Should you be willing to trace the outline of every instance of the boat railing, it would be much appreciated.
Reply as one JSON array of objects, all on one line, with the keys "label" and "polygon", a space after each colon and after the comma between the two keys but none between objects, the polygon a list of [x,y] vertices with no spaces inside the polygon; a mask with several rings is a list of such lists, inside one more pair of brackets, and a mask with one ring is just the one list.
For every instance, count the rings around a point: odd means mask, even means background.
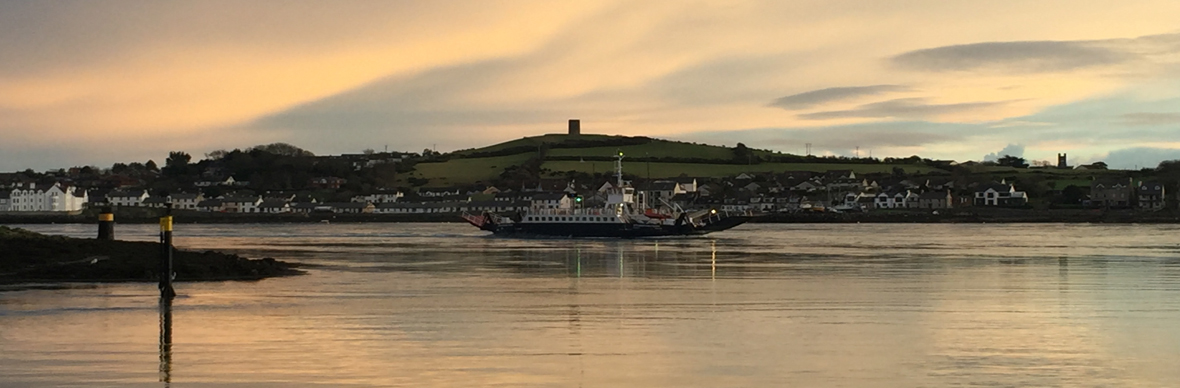
[{"label": "boat railing", "polygon": [[611,216],[616,215],[616,211],[609,209],[587,209],[583,208],[581,209],[533,209],[529,211],[529,215],[578,215],[601,216]]}]

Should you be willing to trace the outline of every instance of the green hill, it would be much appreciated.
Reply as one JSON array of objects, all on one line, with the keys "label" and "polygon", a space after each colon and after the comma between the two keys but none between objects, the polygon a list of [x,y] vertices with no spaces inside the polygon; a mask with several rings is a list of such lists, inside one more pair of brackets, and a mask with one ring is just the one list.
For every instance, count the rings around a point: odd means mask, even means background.
[{"label": "green hill", "polygon": [[524,138],[475,149],[462,150],[443,155],[436,161],[418,163],[414,172],[398,180],[420,186],[445,186],[492,182],[506,174],[506,169],[515,168],[519,169],[531,162],[544,177],[564,176],[571,171],[582,173],[608,175],[613,172],[613,161],[617,152],[624,152],[624,172],[640,177],[657,179],[685,175],[697,177],[725,177],[747,172],[762,172],[852,170],[858,173],[891,173],[896,166],[911,174],[939,173],[945,170],[919,164],[890,164],[853,159],[841,159],[798,156],[748,148],[744,157],[735,148],[641,137],[551,134]]}]

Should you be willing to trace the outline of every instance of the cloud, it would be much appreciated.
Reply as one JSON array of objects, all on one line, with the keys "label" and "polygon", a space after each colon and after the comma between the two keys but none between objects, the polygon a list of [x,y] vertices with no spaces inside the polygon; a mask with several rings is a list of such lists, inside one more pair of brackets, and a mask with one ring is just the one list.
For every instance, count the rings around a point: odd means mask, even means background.
[{"label": "cloud", "polygon": [[1025,146],[1020,144],[1009,144],[1009,145],[997,152],[988,154],[983,157],[983,161],[989,161],[994,162],[1005,156],[1024,157]]},{"label": "cloud", "polygon": [[1016,128],[1039,127],[1048,127],[1055,126],[1057,123],[1019,120],[1001,120],[1003,121],[996,122],[989,125],[989,128]]},{"label": "cloud", "polygon": [[902,68],[938,72],[947,71],[999,70],[1003,71],[1035,73],[1064,71],[1121,64],[1148,59],[1157,59],[1167,63],[1174,63],[1174,59],[1166,56],[1180,52],[1180,34],[1162,34],[1144,36],[1132,39],[1083,40],[1071,41],[1025,41],[987,42],[944,46],[910,51],[891,57],[890,62]]},{"label": "cloud", "polygon": [[1137,112],[1121,114],[1121,123],[1125,125],[1136,126],[1150,126],[1174,124],[1180,124],[1180,113]]},{"label": "cloud", "polygon": [[1074,41],[1020,41],[1016,42],[990,42],[947,46],[911,51],[896,56],[891,59],[893,63],[904,68],[929,71],[966,71],[991,68],[1032,72],[1050,72],[1121,63],[1134,59],[1134,55],[1109,48],[1099,47],[1091,43]]},{"label": "cloud", "polygon": [[865,96],[879,95],[883,93],[907,91],[911,88],[901,85],[874,85],[870,86],[844,87],[834,87],[810,91],[778,98],[769,105],[790,110],[806,108],[829,102],[844,100]]},{"label": "cloud", "polygon": [[1132,148],[1120,149],[1110,152],[1102,161],[1106,162],[1110,168],[1124,169],[1153,168],[1157,166],[1161,161],[1168,160],[1180,160],[1180,149],[1145,147],[1136,147]]},{"label": "cloud", "polygon": [[849,118],[895,118],[918,119],[942,115],[976,110],[1004,105],[1008,101],[962,103],[948,104],[927,104],[923,98],[903,98],[861,105],[855,109],[834,111],[828,111],[800,114],[799,118],[807,120],[823,120]]}]

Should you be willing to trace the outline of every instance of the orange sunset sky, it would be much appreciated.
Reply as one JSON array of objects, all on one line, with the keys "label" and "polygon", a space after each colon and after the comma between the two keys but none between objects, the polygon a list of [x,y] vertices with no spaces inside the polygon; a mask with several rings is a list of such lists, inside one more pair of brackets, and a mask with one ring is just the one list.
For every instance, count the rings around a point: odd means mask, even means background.
[{"label": "orange sunset sky", "polygon": [[1180,1],[965,1],[943,0],[853,1],[734,1],[316,1],[252,2],[230,1],[4,1],[0,10],[0,172],[165,159],[168,151],[183,150],[199,158],[208,151],[284,141],[320,154],[355,153],[367,148],[411,151],[471,148],[531,135],[564,131],[567,118],[581,118],[584,133],[641,135],[732,146],[740,141],[751,146],[801,154],[807,142],[816,154],[910,156],[966,161],[1007,153],[1046,161],[1065,151],[1074,164],[1103,160],[1117,168],[1145,167],[1180,156]]}]

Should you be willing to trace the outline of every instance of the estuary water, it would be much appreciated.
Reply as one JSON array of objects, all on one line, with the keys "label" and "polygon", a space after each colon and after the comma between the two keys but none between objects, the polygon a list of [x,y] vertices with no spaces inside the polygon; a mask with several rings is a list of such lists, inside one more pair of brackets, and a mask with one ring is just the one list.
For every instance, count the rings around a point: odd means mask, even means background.
[{"label": "estuary water", "polygon": [[[1180,380],[1180,227],[1171,225],[939,224],[749,225],[703,237],[651,240],[512,239],[492,237],[463,224],[319,224],[175,225],[175,242],[182,249],[214,249],[305,264],[308,275],[251,282],[178,283],[171,308],[162,307],[154,284],[45,284],[0,290],[0,387],[116,386],[120,387],[463,386],[548,387],[1176,387]],[[95,225],[18,225],[38,232],[93,237]],[[154,225],[118,225],[119,239],[155,241]]]}]

